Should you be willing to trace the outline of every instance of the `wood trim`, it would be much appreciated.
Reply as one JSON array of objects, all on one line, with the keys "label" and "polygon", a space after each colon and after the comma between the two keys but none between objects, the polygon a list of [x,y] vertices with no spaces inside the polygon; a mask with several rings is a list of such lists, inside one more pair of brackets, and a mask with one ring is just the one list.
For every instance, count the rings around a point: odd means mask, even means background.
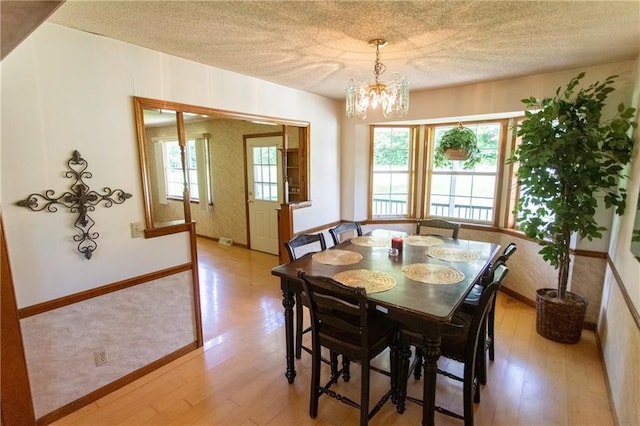
[{"label": "wood trim", "polygon": [[279,242],[278,246],[279,252],[279,262],[283,264],[289,261],[286,249],[284,243],[292,238],[293,234],[293,204],[282,204],[279,210],[277,210],[278,230],[278,238]]},{"label": "wood trim", "polygon": [[607,259],[609,255],[605,252],[592,251],[586,250],[577,249],[569,251],[573,254],[577,256],[596,258]]},{"label": "wood trim", "polygon": [[1,307],[0,321],[1,325],[0,346],[1,406],[1,414],[2,424],[7,426],[14,425],[29,426],[35,424],[35,415],[29,381],[23,343],[11,270],[2,220],[0,211],[0,255]]},{"label": "wood trim", "polygon": [[305,127],[299,126],[299,146],[300,176],[300,196],[302,200],[308,201],[310,194],[309,180],[308,176],[310,168],[310,146],[311,124]]},{"label": "wood trim", "polygon": [[133,102],[134,114],[136,127],[138,154],[139,169],[141,180],[141,185],[145,215],[146,228],[145,233],[145,238],[149,238],[146,233],[154,226],[154,221],[152,209],[151,190],[151,185],[147,171],[149,168],[147,156],[145,151],[146,139],[146,132],[144,124],[144,106],[136,97],[132,97]]},{"label": "wood trim", "polygon": [[[183,116],[184,112],[178,111],[176,113],[178,140],[180,151],[180,156],[183,182],[188,182],[188,178],[187,176],[188,172],[186,154],[186,141],[184,120]],[[184,218],[185,222],[190,223],[191,221],[190,196],[188,186],[185,186],[183,193],[183,197],[182,201]]]},{"label": "wood trim", "polygon": [[64,0],[59,1],[0,1],[2,34],[0,46],[0,60],[2,60],[22,42],[52,14],[58,7],[64,3]]},{"label": "wood trim", "polygon": [[328,229],[336,226],[344,222],[342,221],[337,221],[318,227],[311,228],[299,233],[317,233]]},{"label": "wood trim", "polygon": [[500,291],[526,305],[534,308],[536,307],[536,303],[535,301],[528,298],[515,291],[504,286],[500,286]]},{"label": "wood trim", "polygon": [[[279,262],[282,264],[289,262],[288,254],[284,246],[284,242],[289,241],[295,234],[293,231],[293,211],[297,209],[306,207],[311,205],[311,201],[292,204],[282,204],[280,209],[278,209],[278,228],[279,250]],[[322,226],[309,229],[303,231],[300,233],[312,233],[319,232],[337,225],[341,223],[341,221],[337,221]]]},{"label": "wood trim", "polygon": [[635,306],[632,301],[620,275],[617,270],[615,265],[612,259],[607,255],[607,262],[612,272],[612,274],[615,280],[632,317],[637,327],[640,331],[640,314]]},{"label": "wood trim", "polygon": [[139,103],[144,108],[153,108],[170,109],[176,111],[186,112],[204,115],[213,115],[220,118],[236,119],[250,121],[264,121],[282,125],[302,127],[306,127],[310,126],[310,122],[306,121],[301,121],[261,115],[243,113],[239,112],[223,110],[212,108],[156,99],[141,97],[134,97],[134,101]]},{"label": "wood trim", "polygon": [[183,232],[190,232],[190,222],[181,222],[181,223],[165,226],[148,229],[145,229],[144,232],[145,238],[153,238],[161,236],[173,234]]},{"label": "wood trim", "polygon": [[310,200],[306,200],[308,201],[303,201],[287,204],[289,205],[291,210],[296,210],[304,208],[307,208],[312,206],[312,201]]},{"label": "wood trim", "polygon": [[614,401],[612,388],[610,380],[610,376],[605,359],[602,343],[599,335],[596,329],[595,334],[596,345],[599,353],[600,363],[602,367],[604,372],[603,376],[605,381],[609,403],[614,420],[614,425],[620,425],[618,416],[617,411],[614,407],[615,407],[615,401]]},{"label": "wood trim", "polygon": [[[496,175],[496,181],[494,191],[494,200],[493,207],[494,215],[492,225],[497,226],[501,223],[500,212],[501,214],[500,208],[503,203],[504,181],[504,177],[510,170],[507,164],[507,167],[498,167]],[[508,143],[509,120],[504,118],[500,123],[501,128],[500,132],[497,158],[498,156],[498,164],[506,164],[507,147]],[[507,142],[506,144],[499,143],[502,141]]]},{"label": "wood trim", "polygon": [[23,308],[18,310],[18,317],[22,319],[86,300],[137,285],[178,273],[191,270],[193,267],[193,262],[184,264],[142,275],[99,287],[66,296]]},{"label": "wood trim", "polygon": [[202,320],[200,292],[197,247],[196,223],[191,223],[190,232],[190,242],[191,260],[192,281],[194,300],[194,310],[195,316],[194,321],[196,329],[196,336],[197,346],[199,347],[203,346],[204,342]]},{"label": "wood trim", "polygon": [[37,419],[36,425],[47,425],[103,397],[128,384],[177,359],[189,353],[198,347],[197,342],[193,342],[157,360],[90,393]]}]

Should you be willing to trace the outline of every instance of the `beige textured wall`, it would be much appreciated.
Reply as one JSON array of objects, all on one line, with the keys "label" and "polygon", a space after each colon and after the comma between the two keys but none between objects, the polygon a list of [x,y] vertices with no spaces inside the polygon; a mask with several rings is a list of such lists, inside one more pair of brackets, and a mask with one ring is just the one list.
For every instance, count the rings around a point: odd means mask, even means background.
[{"label": "beige textured wall", "polygon": [[[613,407],[620,425],[637,425],[640,418],[640,346],[640,325],[634,320],[632,312],[637,316],[640,309],[640,263],[632,254],[630,248],[631,235],[635,219],[634,207],[637,203],[640,190],[640,129],[636,128],[634,133],[635,145],[634,157],[628,171],[630,178],[626,181],[628,194],[627,209],[622,217],[614,216],[611,234],[616,236],[612,241],[609,251],[609,255],[615,268],[615,275],[611,269],[607,270],[598,326],[598,332],[613,403]],[[640,121],[640,55],[635,62],[635,68],[632,106],[636,109],[636,121]]]},{"label": "beige textured wall", "polygon": [[634,426],[638,424],[640,417],[640,366],[640,331],[632,317],[628,307],[612,274],[608,274],[605,286],[600,320],[598,324],[598,337],[601,345],[613,406],[619,425],[624,426]]},{"label": "beige textured wall", "polygon": [[[191,272],[187,271],[94,298],[23,319],[21,323],[30,382],[36,417],[41,417],[195,341],[196,334]],[[94,351],[107,348],[109,362],[99,367],[95,366]]]}]

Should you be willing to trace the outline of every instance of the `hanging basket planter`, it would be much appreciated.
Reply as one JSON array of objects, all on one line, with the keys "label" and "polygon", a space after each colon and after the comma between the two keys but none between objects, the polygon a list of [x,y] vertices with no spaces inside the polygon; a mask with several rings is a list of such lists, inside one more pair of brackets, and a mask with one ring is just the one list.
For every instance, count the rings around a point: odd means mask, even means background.
[{"label": "hanging basket planter", "polygon": [[444,155],[448,160],[455,161],[466,161],[469,157],[469,153],[467,150],[463,149],[448,149],[444,151]]},{"label": "hanging basket planter", "polygon": [[434,161],[436,167],[450,167],[453,161],[460,161],[464,162],[462,166],[465,169],[469,169],[481,161],[481,157],[475,132],[470,129],[465,127],[461,124],[448,130],[442,134],[437,143],[434,153]]}]

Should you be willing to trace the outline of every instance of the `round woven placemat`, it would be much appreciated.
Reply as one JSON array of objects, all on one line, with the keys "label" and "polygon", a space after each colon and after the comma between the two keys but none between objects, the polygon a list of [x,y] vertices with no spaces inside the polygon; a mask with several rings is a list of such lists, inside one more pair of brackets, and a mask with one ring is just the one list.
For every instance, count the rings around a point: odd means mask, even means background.
[{"label": "round woven placemat", "polygon": [[403,268],[403,272],[406,277],[412,280],[424,283],[433,284],[454,284],[460,282],[465,278],[463,273],[456,269],[447,266],[422,263],[417,263],[404,266]]},{"label": "round woven placemat", "polygon": [[476,260],[479,258],[478,254],[455,248],[437,247],[432,247],[424,252],[429,256],[437,259],[446,261],[465,262],[471,262]]},{"label": "round woven placemat", "polygon": [[368,294],[385,291],[395,287],[396,283],[395,279],[391,276],[383,272],[363,269],[355,269],[341,272],[333,276],[333,279],[347,286],[354,287],[360,287],[364,288]]},{"label": "round woven placemat", "polygon": [[357,245],[361,246],[374,247],[384,247],[388,246],[390,242],[389,239],[372,236],[359,236],[351,239],[351,243]]},{"label": "round woven placemat", "polygon": [[405,241],[408,245],[419,246],[433,246],[440,245],[444,243],[444,241],[438,238],[431,236],[423,236],[413,235],[406,238]]},{"label": "round woven placemat", "polygon": [[349,265],[357,263],[362,259],[362,255],[359,253],[347,250],[335,249],[326,250],[312,254],[312,259],[319,263],[329,265]]}]

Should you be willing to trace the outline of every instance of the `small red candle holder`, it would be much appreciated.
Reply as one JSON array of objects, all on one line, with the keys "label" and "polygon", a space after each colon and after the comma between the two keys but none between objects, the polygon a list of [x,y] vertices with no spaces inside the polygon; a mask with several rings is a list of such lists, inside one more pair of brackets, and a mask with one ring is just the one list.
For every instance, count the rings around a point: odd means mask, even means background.
[{"label": "small red candle holder", "polygon": [[391,248],[397,249],[399,254],[403,253],[402,252],[403,246],[403,239],[400,237],[392,237],[391,242]]}]

